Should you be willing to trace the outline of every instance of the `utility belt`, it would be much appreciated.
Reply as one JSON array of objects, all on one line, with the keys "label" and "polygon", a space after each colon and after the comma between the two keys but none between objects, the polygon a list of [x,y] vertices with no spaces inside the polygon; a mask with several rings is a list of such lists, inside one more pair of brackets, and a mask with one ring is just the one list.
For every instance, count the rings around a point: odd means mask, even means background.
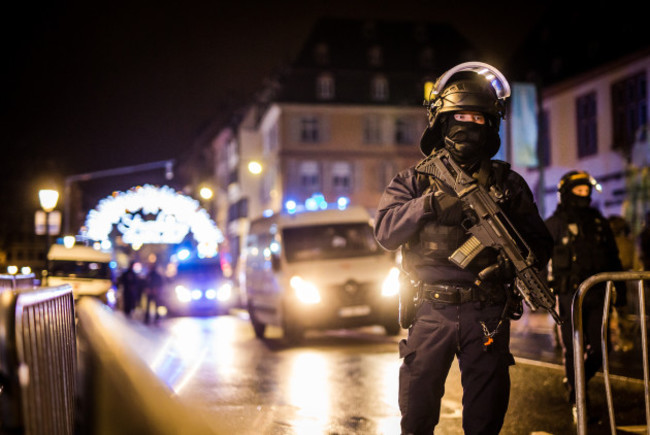
[{"label": "utility belt", "polygon": [[504,290],[495,288],[484,289],[472,284],[437,284],[421,283],[421,292],[423,299],[434,303],[453,304],[461,304],[469,302],[481,302],[490,305],[500,303],[506,301],[506,295]]}]

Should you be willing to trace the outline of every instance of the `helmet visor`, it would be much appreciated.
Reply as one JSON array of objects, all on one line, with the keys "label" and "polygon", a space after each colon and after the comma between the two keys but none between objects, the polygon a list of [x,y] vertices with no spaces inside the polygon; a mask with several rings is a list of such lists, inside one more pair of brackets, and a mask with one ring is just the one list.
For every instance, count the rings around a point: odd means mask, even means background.
[{"label": "helmet visor", "polygon": [[508,82],[500,71],[494,67],[488,64],[480,62],[465,62],[460,64],[444,73],[431,89],[429,96],[429,101],[433,101],[442,91],[451,77],[457,73],[463,71],[472,71],[484,77],[490,84],[494,90],[498,99],[503,100],[509,97],[511,93],[510,86]]}]

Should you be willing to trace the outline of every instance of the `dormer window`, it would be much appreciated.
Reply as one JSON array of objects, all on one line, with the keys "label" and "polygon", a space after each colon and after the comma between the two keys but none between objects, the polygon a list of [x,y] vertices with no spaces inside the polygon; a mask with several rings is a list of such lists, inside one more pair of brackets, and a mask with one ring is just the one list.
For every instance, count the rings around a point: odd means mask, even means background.
[{"label": "dormer window", "polygon": [[424,47],[420,53],[420,55],[419,62],[421,67],[425,69],[429,69],[433,68],[434,58],[434,50],[430,47]]},{"label": "dormer window", "polygon": [[328,65],[330,56],[329,50],[329,46],[324,43],[320,43],[315,46],[313,56],[314,54],[314,60],[316,64],[321,66]]},{"label": "dormer window", "polygon": [[378,67],[382,66],[383,62],[383,55],[382,48],[377,45],[371,47],[368,51],[368,62],[371,67]]},{"label": "dormer window", "polygon": [[373,78],[371,84],[371,99],[374,101],[386,101],[389,96],[389,86],[388,81],[386,77],[380,75]]},{"label": "dormer window", "polygon": [[318,76],[316,84],[316,95],[318,99],[323,100],[330,100],[334,98],[335,94],[335,88],[334,77],[328,73],[324,73]]}]

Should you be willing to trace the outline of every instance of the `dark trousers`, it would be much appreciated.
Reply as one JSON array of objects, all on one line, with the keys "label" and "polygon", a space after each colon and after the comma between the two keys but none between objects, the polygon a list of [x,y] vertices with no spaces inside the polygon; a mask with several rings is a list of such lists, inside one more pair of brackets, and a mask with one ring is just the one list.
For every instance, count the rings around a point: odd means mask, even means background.
[{"label": "dark trousers", "polygon": [[466,434],[499,434],[508,405],[510,388],[509,366],[515,363],[509,349],[510,330],[509,319],[504,319],[488,351],[484,350],[485,335],[481,323],[483,321],[490,332],[494,330],[501,316],[503,305],[494,305],[482,307],[479,301],[455,305],[424,302],[418,311],[414,325],[410,328],[408,338],[400,342],[399,348],[403,363],[400,369],[399,386],[399,405],[402,416],[401,429],[403,434],[432,434],[439,420],[441,405],[446,379],[454,358],[458,358],[463,390],[463,428]]},{"label": "dark trousers", "polygon": [[159,318],[158,308],[159,306],[159,302],[157,293],[146,293],[146,301],[144,317],[144,323],[148,324],[151,321],[150,316],[150,311],[152,304],[153,306],[154,312],[153,316],[156,323]]},{"label": "dark trousers", "polygon": [[[602,365],[601,327],[603,318],[604,296],[604,288],[596,287],[588,292],[583,302],[582,318],[583,336],[583,341],[585,353],[584,365],[585,371],[585,382],[589,381],[595,375]],[[573,294],[562,294],[558,298],[560,316],[563,321],[561,328],[561,333],[565,371],[565,375],[568,381],[569,391],[569,401],[575,403],[575,375],[573,343],[572,308]]]}]

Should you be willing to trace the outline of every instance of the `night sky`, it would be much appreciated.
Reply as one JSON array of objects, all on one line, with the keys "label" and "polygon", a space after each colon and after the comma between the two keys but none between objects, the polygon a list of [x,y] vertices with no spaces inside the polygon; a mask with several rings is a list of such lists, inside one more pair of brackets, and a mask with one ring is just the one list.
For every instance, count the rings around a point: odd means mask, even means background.
[{"label": "night sky", "polygon": [[[8,61],[2,69],[3,92],[2,141],[5,158],[13,163],[9,171],[37,175],[38,171],[49,170],[69,175],[178,157],[209,122],[225,118],[232,109],[243,106],[262,85],[265,76],[294,57],[319,16],[440,21],[453,23],[461,33],[489,54],[484,60],[499,65],[513,52],[544,9],[545,2],[499,2],[499,8],[488,7],[485,2],[393,1],[274,1],[258,2],[238,0],[227,2],[133,2],[141,5],[106,2],[102,4],[53,1],[39,7],[30,4],[6,9],[3,15],[3,55]],[[488,31],[479,26],[489,22]]]}]

